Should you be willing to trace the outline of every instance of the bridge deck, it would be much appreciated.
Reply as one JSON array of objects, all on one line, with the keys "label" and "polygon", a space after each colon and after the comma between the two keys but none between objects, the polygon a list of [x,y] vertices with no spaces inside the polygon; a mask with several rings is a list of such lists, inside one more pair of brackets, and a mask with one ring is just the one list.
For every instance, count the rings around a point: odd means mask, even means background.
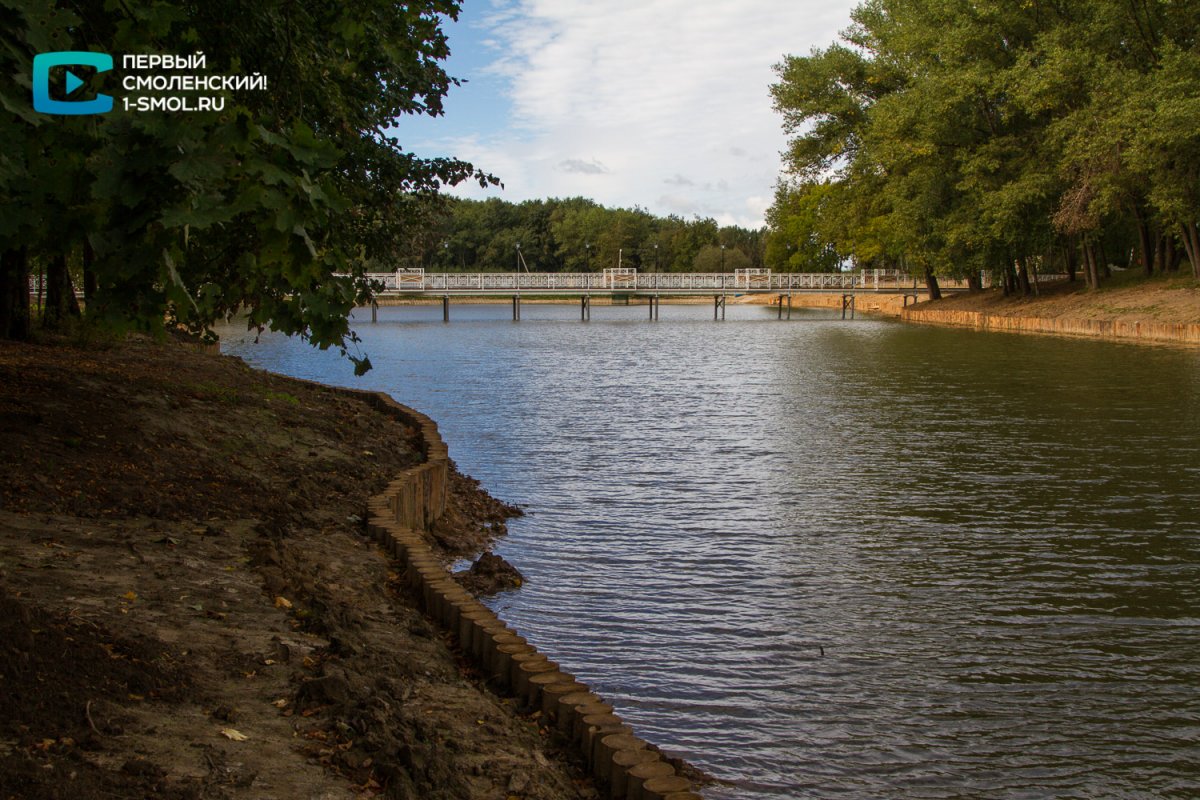
[{"label": "bridge deck", "polygon": [[[413,295],[465,296],[529,294],[570,296],[591,295],[694,295],[808,292],[913,294],[926,291],[924,286],[916,286],[910,276],[882,270],[847,273],[772,273],[768,271],[741,271],[733,273],[637,273],[632,270],[607,270],[599,273],[425,273],[421,271],[401,271],[390,273],[372,273],[367,276],[382,287],[382,296]],[[958,287],[952,283],[942,287],[953,290]]]}]

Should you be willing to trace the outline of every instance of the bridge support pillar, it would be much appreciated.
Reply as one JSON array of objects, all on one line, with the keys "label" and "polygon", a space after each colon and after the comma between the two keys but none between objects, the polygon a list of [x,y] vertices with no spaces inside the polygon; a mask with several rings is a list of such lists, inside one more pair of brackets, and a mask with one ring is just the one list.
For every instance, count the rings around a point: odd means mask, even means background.
[{"label": "bridge support pillar", "polygon": [[450,318],[449,316],[450,300],[448,295],[444,295],[442,299],[443,321],[448,323]]},{"label": "bridge support pillar", "polygon": [[725,304],[726,299],[724,295],[714,295],[714,321],[719,320],[725,320]]},{"label": "bridge support pillar", "polygon": [[660,298],[656,293],[649,298],[649,319],[656,322],[659,318],[659,314]]},{"label": "bridge support pillar", "polygon": [[778,308],[777,315],[777,319],[782,320],[783,316],[784,297],[782,294],[778,296],[777,301]]},{"label": "bridge support pillar", "polygon": [[519,321],[521,312],[521,302],[520,295],[514,295],[512,299],[513,317],[513,321]]},{"label": "bridge support pillar", "polygon": [[792,311],[792,296],[790,292],[787,296],[787,319],[790,320]]},{"label": "bridge support pillar", "polygon": [[847,315],[847,310],[849,311],[850,319],[854,319],[855,311],[855,294],[842,294],[842,320],[846,319]]},{"label": "bridge support pillar", "polygon": [[581,298],[581,321],[586,321],[590,320],[590,295],[583,295]]},{"label": "bridge support pillar", "polygon": [[377,323],[378,303],[372,299],[371,308],[371,318],[372,323]]}]

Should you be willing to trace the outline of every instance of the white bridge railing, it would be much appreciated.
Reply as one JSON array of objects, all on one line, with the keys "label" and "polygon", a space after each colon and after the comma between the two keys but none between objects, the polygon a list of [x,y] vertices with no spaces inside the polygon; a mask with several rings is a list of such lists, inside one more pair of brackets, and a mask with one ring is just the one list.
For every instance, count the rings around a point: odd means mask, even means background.
[{"label": "white bridge railing", "polygon": [[428,273],[421,270],[402,270],[386,273],[369,273],[367,277],[381,285],[385,294],[408,293],[470,292],[491,293],[538,291],[554,293],[617,292],[763,292],[821,290],[898,290],[915,288],[911,275],[889,270],[867,270],[837,273],[774,273],[769,270],[748,269],[727,273],[640,273],[628,267],[593,273]]}]

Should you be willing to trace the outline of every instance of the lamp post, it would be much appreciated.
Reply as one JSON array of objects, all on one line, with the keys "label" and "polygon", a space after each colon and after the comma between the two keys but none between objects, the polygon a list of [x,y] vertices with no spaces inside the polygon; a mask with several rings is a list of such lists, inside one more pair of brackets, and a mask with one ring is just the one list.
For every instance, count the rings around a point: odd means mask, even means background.
[{"label": "lamp post", "polygon": [[452,265],[452,261],[450,260],[449,247],[449,242],[443,242],[443,252],[444,256],[443,260],[447,266],[447,270]]},{"label": "lamp post", "polygon": [[586,271],[590,272],[590,254],[591,242],[585,244],[585,255]]},{"label": "lamp post", "polygon": [[725,271],[725,255],[726,245],[721,243],[721,272],[724,273]]},{"label": "lamp post", "polygon": [[515,244],[516,258],[514,277],[514,292],[512,300],[513,306],[513,321],[520,321],[520,291],[519,278],[521,261],[520,246],[519,242]]},{"label": "lamp post", "polygon": [[655,242],[654,247],[655,260],[654,265],[654,272],[657,273],[659,268],[659,244]]}]

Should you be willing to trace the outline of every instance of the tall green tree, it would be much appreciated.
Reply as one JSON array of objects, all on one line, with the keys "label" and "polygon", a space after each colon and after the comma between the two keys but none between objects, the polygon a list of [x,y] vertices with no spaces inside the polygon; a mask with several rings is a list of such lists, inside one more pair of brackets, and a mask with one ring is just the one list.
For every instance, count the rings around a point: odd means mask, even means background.
[{"label": "tall green tree", "polygon": [[[364,276],[367,265],[395,257],[442,186],[473,178],[487,185],[495,179],[453,159],[421,159],[399,149],[387,129],[403,113],[441,114],[441,98],[454,82],[440,66],[448,51],[440,20],[457,16],[458,2],[444,0],[402,4],[381,0],[335,5],[309,0],[271,0],[251,5],[223,0],[198,5],[177,0],[154,0],[133,4],[91,0],[38,4],[0,0],[8,21],[5,51],[16,74],[28,75],[27,60],[44,49],[184,55],[203,51],[209,74],[267,75],[270,91],[232,91],[222,112],[123,112],[73,120],[28,114],[28,98],[6,92],[3,102],[17,141],[51,142],[69,136],[82,160],[30,150],[20,166],[1,175],[6,201],[26,197],[28,222],[13,222],[0,232],[3,253],[30,249],[52,262],[82,246],[78,238],[62,237],[39,241],[28,231],[66,214],[89,217],[82,234],[94,252],[95,295],[88,312],[93,320],[153,330],[172,323],[202,333],[217,319],[245,308],[252,324],[301,335],[319,347],[349,347],[357,340],[348,324],[349,311],[372,294]],[[111,74],[98,80],[97,88],[115,94],[121,86]],[[366,358],[350,352],[360,371],[370,367]]]},{"label": "tall green tree", "polygon": [[781,182],[776,188],[774,203],[767,213],[767,226],[770,231],[766,238],[765,259],[766,265],[778,271],[795,272],[833,272],[840,268],[842,259],[833,240],[822,224],[830,215],[821,208],[834,190],[830,182],[814,182],[791,185]]},{"label": "tall green tree", "polygon": [[1195,266],[1197,205],[1197,32],[1200,4],[1197,0],[1089,0],[1077,3],[1010,3],[997,0],[868,0],[855,9],[843,43],[782,62],[772,93],[791,139],[785,165],[793,182],[828,181],[834,189],[811,228],[839,231],[839,246],[859,263],[885,259],[923,271],[933,294],[937,275],[973,278],[981,268],[999,277],[1007,290],[1030,291],[1030,269],[1055,260],[1073,274],[1077,254],[1083,260],[1090,285],[1097,286],[1113,254],[1135,251],[1146,272],[1175,262],[1170,255],[1177,241]]}]

